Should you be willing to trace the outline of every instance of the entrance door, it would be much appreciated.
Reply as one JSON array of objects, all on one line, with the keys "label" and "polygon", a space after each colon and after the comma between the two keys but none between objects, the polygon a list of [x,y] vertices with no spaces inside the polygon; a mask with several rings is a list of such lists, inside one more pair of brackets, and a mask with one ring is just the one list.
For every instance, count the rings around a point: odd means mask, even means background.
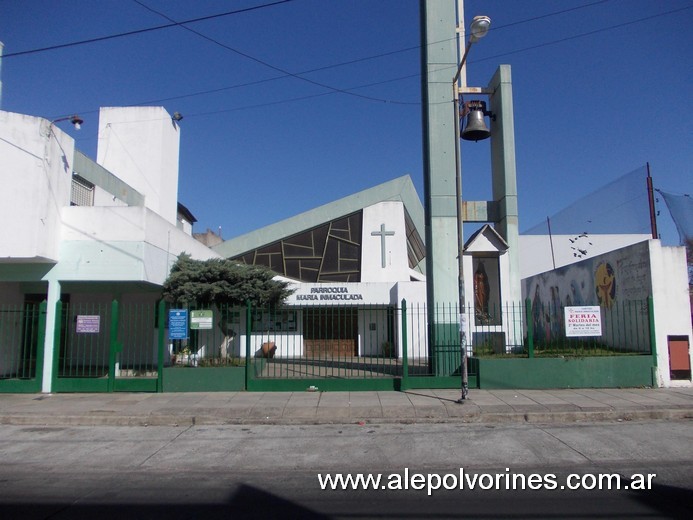
[{"label": "entrance door", "polygon": [[303,314],[304,356],[308,358],[341,358],[358,356],[358,310],[354,308],[336,308],[316,308],[306,309]]},{"label": "entrance door", "polygon": [[112,327],[111,336],[111,343],[114,354],[112,361],[111,372],[113,380],[113,391],[156,391],[158,382],[159,320],[157,305],[152,302],[129,302],[121,303],[115,307],[113,312],[115,323]]}]

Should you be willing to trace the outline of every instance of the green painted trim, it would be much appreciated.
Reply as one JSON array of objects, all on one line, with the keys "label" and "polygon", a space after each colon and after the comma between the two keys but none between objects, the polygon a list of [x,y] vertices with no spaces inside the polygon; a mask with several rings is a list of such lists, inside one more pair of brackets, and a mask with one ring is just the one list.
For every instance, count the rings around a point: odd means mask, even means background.
[{"label": "green painted trim", "polygon": [[0,393],[37,393],[41,392],[41,379],[37,377],[32,379],[6,379],[0,380]]},{"label": "green painted trim", "polygon": [[120,351],[117,339],[119,319],[119,308],[117,300],[113,300],[111,307],[111,319],[110,338],[109,361],[108,388],[107,387],[108,392],[113,392],[115,389],[114,379],[115,381],[115,376],[116,354]]},{"label": "green painted trim", "polygon": [[607,388],[653,386],[651,355],[641,356],[615,356],[572,358],[499,358],[493,359],[477,358],[478,366],[479,389],[538,389],[561,388]]},{"label": "green painted trim", "polygon": [[653,360],[654,367],[657,368],[658,366],[657,353],[657,347],[655,325],[655,323],[653,297],[649,296],[647,299],[648,305],[648,315],[650,334],[650,343]]},{"label": "green painted trim", "polygon": [[[439,376],[409,376],[408,389],[460,389],[461,385],[460,376],[447,376],[443,377]],[[468,382],[469,388],[477,388],[478,384],[476,375],[470,374],[468,376]]]},{"label": "green painted trim", "polygon": [[47,315],[47,301],[43,300],[39,306],[39,314],[37,343],[35,372],[34,376],[39,383],[39,392],[40,390],[40,381],[42,380],[44,368],[45,350],[46,327]]},{"label": "green painted trim", "polygon": [[119,392],[157,392],[158,382],[157,378],[115,378],[114,385],[114,391]]},{"label": "green painted trim", "polygon": [[534,322],[533,317],[532,302],[528,297],[525,301],[525,313],[527,336],[528,358],[534,358]]},{"label": "green painted trim", "polygon": [[245,358],[246,362],[245,369],[245,388],[249,389],[251,385],[251,372],[252,368],[251,365],[254,364],[250,356],[251,346],[252,327],[251,304],[248,299],[246,302],[246,327]]},{"label": "green painted trim", "polygon": [[316,387],[318,391],[392,391],[401,389],[401,380],[397,378],[355,379],[341,379],[331,378],[329,379],[255,379],[251,381],[249,391],[271,392],[275,391],[280,392],[291,392],[308,391],[308,388],[312,386]]},{"label": "green painted trim", "polygon": [[158,341],[157,374],[157,392],[159,393],[163,392],[163,376],[164,360],[165,338],[165,301],[160,299],[158,307]]},{"label": "green painted trim", "polygon": [[163,392],[190,392],[241,391],[245,390],[245,367],[168,367],[163,369]]},{"label": "green painted trim", "polygon": [[73,169],[79,176],[112,194],[116,195],[129,206],[144,206],[144,196],[132,187],[117,177],[112,173],[90,159],[80,151],[75,150],[73,157]]},{"label": "green painted trim", "polygon": [[418,232],[423,238],[425,229],[424,224],[424,209],[410,176],[407,175],[400,177],[286,219],[223,242],[211,248],[225,258],[231,257],[263,246],[323,224],[381,202],[388,201],[401,201],[409,213]]},{"label": "green painted trim", "polygon": [[433,336],[432,354],[433,372],[436,377],[443,377],[455,375],[460,376],[462,368],[462,353],[460,343],[459,323],[437,322],[431,325]]},{"label": "green painted trim", "polygon": [[401,389],[405,390],[409,388],[408,351],[407,315],[407,309],[406,300],[402,298],[401,319],[402,341],[402,372]]},{"label": "green painted trim", "polygon": [[109,391],[109,382],[108,378],[57,378],[55,382],[54,381],[53,391],[57,393],[63,392],[66,393],[101,393]]}]

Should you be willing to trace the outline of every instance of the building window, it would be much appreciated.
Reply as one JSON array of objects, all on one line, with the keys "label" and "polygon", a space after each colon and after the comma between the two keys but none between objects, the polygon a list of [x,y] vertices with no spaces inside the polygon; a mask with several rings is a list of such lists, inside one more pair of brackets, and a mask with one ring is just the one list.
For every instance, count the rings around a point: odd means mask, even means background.
[{"label": "building window", "polygon": [[94,206],[94,185],[88,181],[77,175],[73,175],[72,181],[70,206]]}]

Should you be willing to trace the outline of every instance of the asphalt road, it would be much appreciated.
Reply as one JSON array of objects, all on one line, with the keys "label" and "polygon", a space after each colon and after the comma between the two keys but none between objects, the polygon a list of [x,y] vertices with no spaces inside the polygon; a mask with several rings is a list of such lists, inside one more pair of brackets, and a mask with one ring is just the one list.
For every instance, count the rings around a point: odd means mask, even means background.
[{"label": "asphalt road", "polygon": [[[102,518],[167,518],[436,518],[689,518],[693,497],[693,430],[691,421],[654,421],[551,425],[475,425],[429,424],[282,426],[146,427],[42,427],[3,426],[0,430],[0,517],[4,518]],[[380,489],[321,490],[318,474],[381,473]],[[620,482],[621,489],[568,489],[568,484],[596,487],[600,473],[610,476],[603,484]],[[412,489],[420,484],[414,474],[422,474],[423,489]],[[643,486],[632,475],[644,474]],[[650,474],[651,489],[633,489],[646,486]]]}]

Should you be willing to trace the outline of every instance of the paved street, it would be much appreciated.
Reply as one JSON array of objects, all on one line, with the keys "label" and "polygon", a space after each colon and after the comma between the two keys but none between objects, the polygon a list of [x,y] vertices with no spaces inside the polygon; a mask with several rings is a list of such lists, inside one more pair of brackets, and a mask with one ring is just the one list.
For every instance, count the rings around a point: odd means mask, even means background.
[{"label": "paved street", "polygon": [[[4,425],[0,431],[0,478],[3,490],[0,503],[4,518],[38,519],[95,518],[352,518],[555,517],[686,518],[693,498],[693,431],[690,420],[616,421],[552,424],[480,424],[431,422],[422,424],[220,425],[126,427],[44,426]],[[320,490],[318,474],[368,472],[387,476],[410,474],[460,475],[461,467],[469,475],[554,475],[558,489],[461,489],[413,490]],[[561,490],[569,475],[601,474],[620,475],[625,486],[636,473],[655,475],[651,490]]]},{"label": "paved street", "polygon": [[[556,517],[687,518],[693,498],[693,388],[667,389],[472,390],[465,404],[457,404],[458,390],[413,390],[406,392],[350,392],[222,393],[0,394],[0,483],[0,508],[4,518],[38,519],[187,518],[552,518]],[[321,490],[318,475],[370,473],[384,479],[368,489]],[[591,485],[600,473],[620,480],[620,489],[568,489],[570,475]],[[542,479],[551,477],[555,488],[530,489],[524,479],[521,487],[504,485],[504,478]],[[440,478],[452,489],[414,489],[416,472],[433,484]],[[636,475],[651,476],[651,489],[635,489]],[[498,484],[484,490],[464,478],[480,478],[480,484]],[[386,486],[399,480],[407,488]]]}]

